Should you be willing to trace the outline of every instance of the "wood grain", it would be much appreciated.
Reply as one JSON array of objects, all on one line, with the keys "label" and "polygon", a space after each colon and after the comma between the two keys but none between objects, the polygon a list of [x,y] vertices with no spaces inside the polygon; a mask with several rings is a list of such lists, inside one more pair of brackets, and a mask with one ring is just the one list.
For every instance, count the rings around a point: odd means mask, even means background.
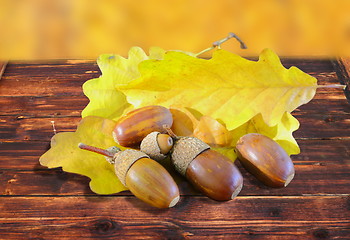
[{"label": "wood grain", "polygon": [[[81,119],[80,117],[50,116],[42,117],[16,115],[18,116],[0,116],[1,125],[0,126],[0,141],[26,141],[30,140],[35,141],[49,141],[54,134],[51,121],[54,121],[57,132],[74,131],[76,130],[77,125]],[[349,126],[350,122],[350,114],[333,114],[329,113],[317,114],[308,113],[303,115],[299,114],[295,116],[300,121],[300,129],[295,132],[294,136],[297,138],[317,138],[321,139],[344,138],[350,138],[350,130]]]},{"label": "wood grain", "polygon": [[[11,62],[8,64],[6,73],[3,77],[0,90],[0,96],[37,96],[51,96],[55,95],[62,96],[83,96],[81,87],[84,82],[90,79],[100,76],[100,72],[96,64],[91,61],[81,62],[74,64],[70,64],[66,61],[59,61],[54,64],[18,64]],[[300,60],[300,62],[287,60],[283,62],[287,67],[295,65],[315,77],[324,85],[338,83],[336,75],[329,61],[316,61],[312,64],[308,65],[311,61]],[[330,92],[330,90],[324,89],[320,89],[317,91],[321,94]],[[335,91],[342,95],[342,91]]]},{"label": "wood grain", "polygon": [[[0,116],[20,116],[29,118],[38,117],[80,117],[81,110],[85,108],[89,101],[84,95],[76,95],[74,96],[68,95],[66,96],[24,96],[8,97],[0,96]],[[325,112],[328,114],[350,114],[350,106],[345,97],[342,90],[336,89],[330,89],[327,93],[320,95],[322,94],[317,93],[312,101],[306,104],[301,106],[291,113],[295,116],[315,113],[322,114]]]},{"label": "wood grain", "polygon": [[[301,196],[305,194],[310,195],[325,195],[329,194],[333,195],[349,193],[349,184],[350,178],[348,173],[348,169],[344,168],[344,165],[332,165],[324,166],[321,162],[320,165],[295,165],[296,176],[287,188],[276,189],[267,187],[262,184],[251,175],[246,172],[242,167],[239,168],[244,178],[244,186],[239,196]],[[0,195],[12,196],[23,195],[44,195],[48,196],[65,195],[97,195],[89,189],[89,180],[87,177],[61,171],[61,169],[51,170],[46,170],[26,171],[15,170],[17,171],[1,170],[0,179],[1,184],[0,189]],[[196,191],[182,178],[177,173],[172,173],[178,184],[182,195],[191,196],[202,196]],[[131,195],[128,191],[116,195]]]},{"label": "wood grain", "polygon": [[176,208],[165,210],[150,208],[143,203],[132,197],[57,197],[23,197],[3,198],[0,204],[1,208],[7,210],[2,213],[1,236],[6,239],[31,238],[53,239],[109,238],[120,239],[228,239],[272,239],[345,239],[350,233],[349,220],[342,212],[349,207],[349,197],[322,196],[300,197],[237,197],[235,200],[223,203],[218,203],[206,198],[183,197]]},{"label": "wood grain", "polygon": [[[293,114],[300,122],[301,126],[294,134],[301,148],[301,154],[292,157],[296,170],[296,177],[286,189],[272,189],[264,186],[237,164],[244,177],[244,187],[241,193],[235,200],[227,202],[215,202],[203,196],[195,190],[182,178],[170,171],[178,181],[181,194],[181,201],[175,208],[164,210],[155,209],[141,202],[128,191],[106,196],[98,196],[89,189],[89,178],[65,172],[60,169],[48,169],[40,165],[38,161],[40,156],[49,149],[50,139],[53,135],[51,121],[55,121],[57,132],[74,131],[80,119],[80,112],[89,102],[83,93],[81,87],[86,80],[98,77],[100,72],[94,60],[61,60],[53,62],[10,62],[7,66],[0,83],[0,239],[79,239],[96,238],[119,239],[308,239],[347,239],[350,234],[350,201],[349,197],[350,179],[350,105],[347,101],[343,91],[339,89],[318,89],[313,100],[295,110]],[[317,78],[320,85],[338,84],[345,75],[339,75],[339,64],[333,64],[327,59],[320,60],[310,59],[282,59],[282,63],[287,67],[294,65]]]},{"label": "wood grain", "polygon": [[58,61],[55,63],[46,64],[38,63],[28,63],[24,64],[11,62],[7,65],[7,70],[2,79],[0,90],[0,96],[7,96],[11,97],[16,96],[33,96],[37,97],[42,96],[50,96],[54,95],[65,96],[83,96],[81,87],[84,82],[90,79],[98,77],[100,73],[96,64],[92,61],[81,61],[74,64],[70,63],[70,61]]},{"label": "wood grain", "polygon": [[[315,139],[298,139],[298,143],[302,152],[297,155],[292,155],[293,162],[297,165],[333,165],[331,164],[340,165],[345,165],[350,164],[350,139],[332,139],[328,140],[324,139],[323,140]],[[44,168],[37,165],[39,157],[50,148],[50,143],[45,141],[17,141],[15,142],[11,141],[9,142],[1,142],[0,147],[1,157],[0,166],[0,170],[8,169],[11,170],[43,170]]]}]

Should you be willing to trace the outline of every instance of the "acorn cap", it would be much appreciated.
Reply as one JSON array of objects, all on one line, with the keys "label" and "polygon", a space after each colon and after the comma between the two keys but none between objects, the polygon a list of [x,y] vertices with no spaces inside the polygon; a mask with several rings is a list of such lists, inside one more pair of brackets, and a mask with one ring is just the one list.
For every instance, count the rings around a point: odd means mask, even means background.
[{"label": "acorn cap", "polygon": [[175,141],[171,155],[173,163],[177,171],[184,176],[185,176],[188,165],[201,153],[206,150],[210,148],[210,146],[199,139],[194,137],[180,137],[179,139]]},{"label": "acorn cap", "polygon": [[115,172],[118,178],[125,187],[126,185],[126,175],[129,169],[132,165],[133,163],[142,158],[149,158],[149,156],[142,152],[137,150],[130,149],[126,149],[126,150],[118,152],[114,155],[113,160],[114,160]]},{"label": "acorn cap", "polygon": [[149,134],[142,140],[140,147],[140,150],[145,153],[152,159],[157,160],[155,161],[160,161],[166,158],[166,155],[162,154],[157,140],[157,136],[161,133],[159,132],[153,132]]}]

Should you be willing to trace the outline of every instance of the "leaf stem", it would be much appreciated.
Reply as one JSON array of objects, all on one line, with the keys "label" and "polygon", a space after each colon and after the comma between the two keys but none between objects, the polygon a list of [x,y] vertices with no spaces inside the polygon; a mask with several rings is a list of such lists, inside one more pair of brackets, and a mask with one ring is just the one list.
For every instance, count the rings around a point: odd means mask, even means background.
[{"label": "leaf stem", "polygon": [[346,85],[334,84],[330,84],[332,85],[318,85],[317,88],[336,88],[343,89],[343,91],[346,87]]},{"label": "leaf stem", "polygon": [[221,44],[227,41],[232,38],[235,38],[240,44],[241,49],[247,49],[247,47],[243,41],[235,34],[231,32],[224,38],[214,42],[211,47],[208,48],[203,50],[195,55],[196,57],[206,52],[210,51],[215,48],[218,47],[218,49],[221,49]]}]

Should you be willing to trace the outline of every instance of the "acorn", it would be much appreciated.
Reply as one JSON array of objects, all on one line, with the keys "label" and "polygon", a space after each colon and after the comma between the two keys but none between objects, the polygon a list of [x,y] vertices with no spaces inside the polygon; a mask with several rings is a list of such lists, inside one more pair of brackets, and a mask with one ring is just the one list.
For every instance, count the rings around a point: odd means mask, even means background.
[{"label": "acorn", "polygon": [[146,154],[140,151],[131,149],[127,149],[123,151],[115,147],[110,148],[106,150],[80,143],[79,148],[104,155],[109,162],[114,165],[116,174],[121,183],[125,186],[139,199],[155,207],[162,208],[168,208],[175,206],[179,200],[179,190],[174,180],[164,167],[154,160],[150,159]]},{"label": "acorn", "polygon": [[212,199],[219,201],[226,201],[235,198],[241,190],[243,186],[243,177],[238,169],[229,158],[211,149],[210,146],[199,139],[194,137],[178,137],[173,134],[170,129],[167,129],[169,133],[174,139],[174,145],[171,151],[171,158],[176,170],[185,177],[191,184],[205,195]]},{"label": "acorn", "polygon": [[247,171],[253,175],[264,184],[271,187],[286,187],[292,180],[295,174],[294,166],[292,160],[283,148],[276,142],[270,138],[261,134],[255,133],[250,133],[241,137],[237,143],[235,150],[240,161]]},{"label": "acorn", "polygon": [[166,158],[168,155],[173,146],[173,141],[172,137],[167,134],[163,134],[159,132],[153,132],[149,134],[142,140],[140,147],[140,150],[145,153],[150,157],[155,160],[160,161]]},{"label": "acorn", "polygon": [[128,113],[117,121],[116,125],[113,131],[113,136],[115,141],[121,146],[125,147],[138,148],[141,142],[148,134],[152,132],[157,131],[161,133],[166,133],[165,128],[164,130],[163,125],[172,126],[173,122],[173,118],[170,110],[161,106],[153,105],[136,109]]}]

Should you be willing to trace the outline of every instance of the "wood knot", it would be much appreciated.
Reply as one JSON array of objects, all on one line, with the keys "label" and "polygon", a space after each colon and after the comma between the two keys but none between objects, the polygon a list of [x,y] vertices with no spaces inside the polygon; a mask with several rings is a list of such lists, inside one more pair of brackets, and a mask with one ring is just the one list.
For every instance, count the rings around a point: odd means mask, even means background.
[{"label": "wood knot", "polygon": [[325,119],[324,117],[324,122],[329,123],[334,122],[334,120],[330,117],[326,117]]},{"label": "wood knot", "polygon": [[329,236],[329,231],[326,229],[320,228],[322,229],[318,229],[313,232],[313,236],[320,239],[327,239],[331,236]]},{"label": "wood knot", "polygon": [[98,234],[103,234],[101,235],[109,234],[113,233],[121,229],[121,228],[117,223],[110,219],[100,219],[102,220],[97,220],[94,224],[92,230],[93,233]]},{"label": "wood knot", "polygon": [[20,116],[16,116],[16,120],[20,120],[25,118],[25,116],[19,115]]},{"label": "wood knot", "polygon": [[272,208],[270,212],[270,216],[275,217],[280,217],[281,211],[279,208]]}]

